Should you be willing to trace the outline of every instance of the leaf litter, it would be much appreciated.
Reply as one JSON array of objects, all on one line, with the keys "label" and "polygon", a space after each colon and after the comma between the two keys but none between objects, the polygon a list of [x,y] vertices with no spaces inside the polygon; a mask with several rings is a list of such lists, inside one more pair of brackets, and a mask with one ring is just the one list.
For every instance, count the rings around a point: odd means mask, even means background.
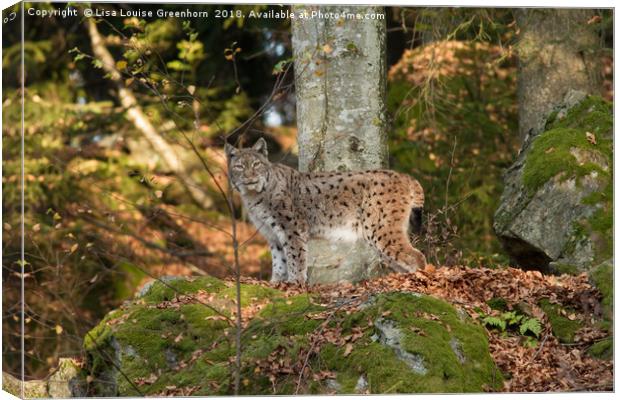
[{"label": "leaf litter", "polygon": [[[482,313],[488,315],[498,315],[498,311],[492,309],[486,302],[497,297],[504,299],[509,309],[517,307],[541,322],[540,341],[534,346],[528,346],[524,336],[502,334],[496,330],[487,330],[491,355],[505,377],[502,391],[511,392],[606,391],[613,391],[613,361],[594,358],[587,353],[589,347],[612,334],[593,323],[578,330],[573,343],[561,343],[553,334],[549,320],[538,304],[541,299],[572,309],[566,318],[593,322],[601,317],[600,292],[591,285],[586,274],[553,276],[509,267],[496,269],[460,267],[435,267],[429,264],[425,269],[407,274],[393,274],[354,284],[346,283],[331,285],[304,286],[285,283],[271,284],[251,278],[244,278],[243,282],[277,288],[289,296],[310,293],[315,294],[321,303],[352,312],[371,296],[375,294],[394,291],[422,293],[444,299],[476,320],[480,319]],[[308,352],[317,352],[321,344],[328,342],[343,347],[345,356],[351,353],[356,336],[364,334],[360,331],[344,337],[339,327],[328,327],[325,322],[310,337],[310,350],[302,350],[296,365],[288,365],[282,349],[278,349],[271,355],[267,364],[257,361],[259,369],[269,368],[274,379],[278,373],[296,373],[304,376],[309,375],[299,363],[308,358]],[[307,318],[328,320],[331,314],[329,309],[318,313],[309,314]],[[416,316],[433,320],[438,318],[432,314],[420,313]],[[323,378],[330,376],[329,372],[323,371]]]}]

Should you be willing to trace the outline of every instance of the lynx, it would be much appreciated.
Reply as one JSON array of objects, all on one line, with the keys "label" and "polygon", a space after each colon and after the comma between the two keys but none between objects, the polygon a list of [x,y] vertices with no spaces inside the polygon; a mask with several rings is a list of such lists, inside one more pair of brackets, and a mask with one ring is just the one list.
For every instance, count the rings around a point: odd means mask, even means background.
[{"label": "lynx", "polygon": [[418,181],[406,175],[387,170],[374,170],[359,172],[337,172],[303,173],[289,167],[269,161],[266,142],[261,138],[250,148],[238,149],[226,143],[225,149],[231,182],[240,195],[251,221],[269,242],[272,256],[272,282],[283,281],[305,283],[307,278],[306,256],[308,239],[312,237],[352,241],[362,239],[375,248],[392,269],[402,272],[412,272],[426,265],[426,260],[423,254],[409,243],[408,228],[419,228],[424,200],[423,190]]}]

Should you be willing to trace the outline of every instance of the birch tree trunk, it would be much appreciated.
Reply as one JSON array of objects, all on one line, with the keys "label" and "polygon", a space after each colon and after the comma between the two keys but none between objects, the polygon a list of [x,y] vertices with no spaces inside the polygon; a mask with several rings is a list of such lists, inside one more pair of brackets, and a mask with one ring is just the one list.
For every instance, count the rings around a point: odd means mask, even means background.
[{"label": "birch tree trunk", "polygon": [[595,14],[594,10],[576,9],[520,9],[515,13],[520,35],[517,49],[519,58],[518,83],[519,120],[519,132],[522,143],[529,137],[533,137],[544,130],[545,119],[555,106],[562,102],[566,93],[571,89],[591,94],[600,94],[602,90],[602,77],[600,69],[600,38],[588,22]]},{"label": "birch tree trunk", "polygon": [[99,32],[95,20],[89,17],[86,21],[93,51],[96,58],[101,61],[103,70],[107,73],[117,89],[117,93],[120,103],[126,110],[126,116],[142,134],[153,149],[179,180],[196,203],[206,209],[213,205],[213,201],[191,176],[172,146],[162,137],[140,107],[131,89],[125,86],[121,73],[117,70],[115,60],[105,45],[103,38]]},{"label": "birch tree trunk", "polygon": [[[302,12],[307,18],[297,18],[292,21],[292,39],[295,62],[295,75],[299,156],[299,170],[304,171],[339,171],[387,168],[386,111],[386,67],[385,52],[386,28],[383,7],[365,6],[293,6],[293,11],[298,15]],[[366,279],[380,272],[380,261],[377,253],[361,241],[351,244],[330,242],[323,240],[312,240],[308,248],[309,283],[323,283]],[[376,19],[351,19],[342,17],[342,13],[352,14],[375,15]],[[323,18],[337,13],[341,18]]]}]

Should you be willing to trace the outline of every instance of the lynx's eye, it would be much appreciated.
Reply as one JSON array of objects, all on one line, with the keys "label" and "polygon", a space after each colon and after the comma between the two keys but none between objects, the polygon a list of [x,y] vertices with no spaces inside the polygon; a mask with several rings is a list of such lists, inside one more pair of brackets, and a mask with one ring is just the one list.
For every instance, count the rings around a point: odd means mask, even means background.
[{"label": "lynx's eye", "polygon": [[261,161],[257,160],[253,161],[251,166],[253,169],[256,168],[261,165]]},{"label": "lynx's eye", "polygon": [[244,169],[243,165],[239,164],[236,164],[232,166],[232,169],[235,171],[243,171]]}]

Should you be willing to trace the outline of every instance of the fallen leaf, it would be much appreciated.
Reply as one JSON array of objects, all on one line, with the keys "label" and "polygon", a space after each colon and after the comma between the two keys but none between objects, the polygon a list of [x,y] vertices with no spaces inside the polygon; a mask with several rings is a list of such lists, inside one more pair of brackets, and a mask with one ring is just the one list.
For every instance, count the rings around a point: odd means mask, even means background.
[{"label": "fallen leaf", "polygon": [[344,353],[344,357],[346,357],[351,353],[353,349],[353,345],[350,343],[346,345]]}]

